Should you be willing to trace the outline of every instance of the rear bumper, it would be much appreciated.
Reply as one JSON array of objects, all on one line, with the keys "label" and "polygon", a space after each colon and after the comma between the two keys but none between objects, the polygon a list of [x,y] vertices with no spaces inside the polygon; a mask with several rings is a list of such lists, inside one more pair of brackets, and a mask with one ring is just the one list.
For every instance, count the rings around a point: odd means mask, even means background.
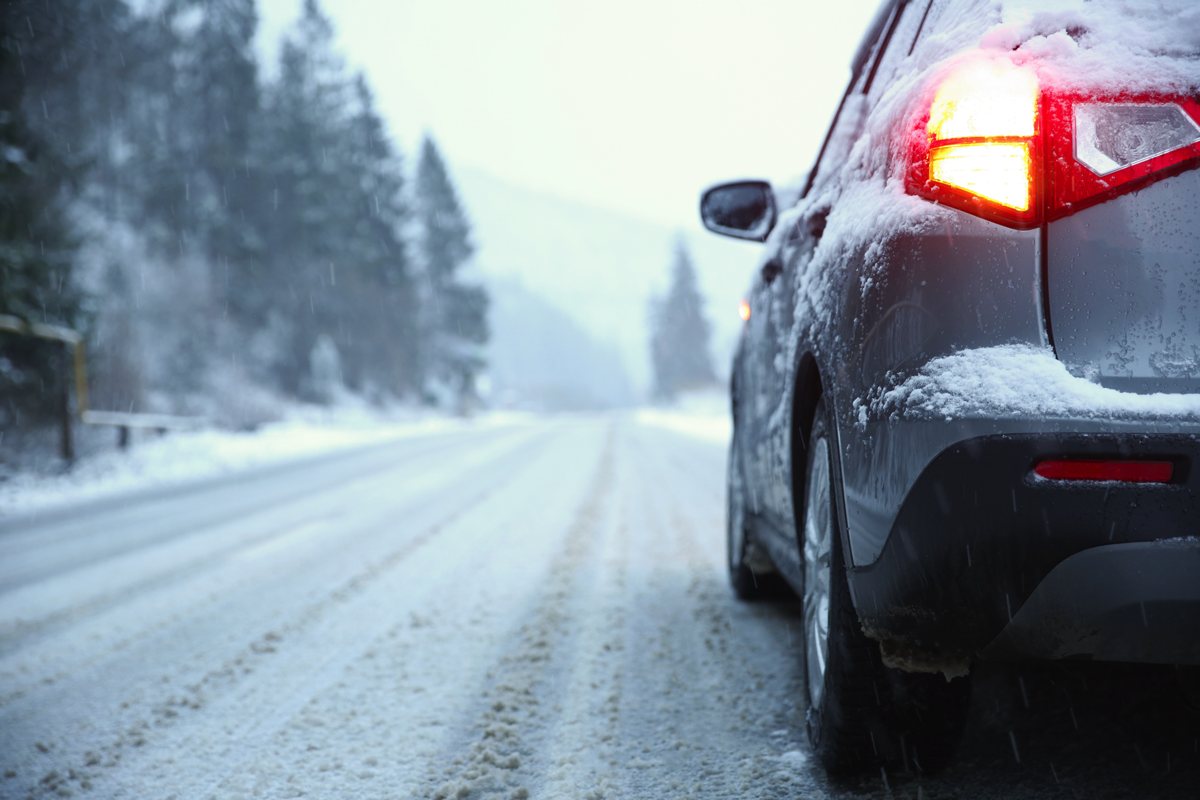
[{"label": "rear bumper", "polygon": [[[863,625],[893,663],[912,669],[950,669],[980,658],[1056,658],[1069,656],[1168,663],[1198,663],[1200,634],[1200,564],[1200,543],[1164,544],[1166,540],[1200,536],[1200,476],[1193,466],[1200,458],[1200,440],[1187,434],[1039,434],[981,436],[950,446],[927,465],[906,496],[876,561],[850,570],[850,584]],[[1063,456],[1169,459],[1176,467],[1170,484],[1066,483],[1033,477],[1032,467],[1043,458]],[[1142,625],[1142,605],[1162,623]],[[1131,558],[1132,577],[1122,563]]]},{"label": "rear bumper", "polygon": [[1087,658],[1098,660],[1184,664],[1200,664],[1200,540],[1194,539],[1112,545],[1085,550],[1065,560],[1052,570],[995,639],[979,655],[988,660]]}]

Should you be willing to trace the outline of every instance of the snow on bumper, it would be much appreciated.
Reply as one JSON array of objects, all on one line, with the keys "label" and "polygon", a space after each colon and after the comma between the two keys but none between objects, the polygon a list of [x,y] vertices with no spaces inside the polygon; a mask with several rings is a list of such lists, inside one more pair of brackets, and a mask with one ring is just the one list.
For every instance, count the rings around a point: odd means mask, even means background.
[{"label": "snow on bumper", "polygon": [[1048,347],[1014,344],[994,347],[965,350],[931,360],[916,373],[891,387],[877,389],[867,401],[856,400],[853,407],[858,425],[864,429],[870,418],[894,420],[978,418],[999,419],[1063,419],[1200,423],[1200,394],[1134,394],[1110,389],[1071,374]]}]

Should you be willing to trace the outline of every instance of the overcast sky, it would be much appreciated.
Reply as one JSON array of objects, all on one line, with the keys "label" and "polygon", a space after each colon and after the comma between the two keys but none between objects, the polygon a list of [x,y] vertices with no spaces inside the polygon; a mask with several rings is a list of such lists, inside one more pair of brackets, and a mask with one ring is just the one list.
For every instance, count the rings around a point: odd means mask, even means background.
[{"label": "overcast sky", "polygon": [[[745,176],[788,183],[807,171],[846,83],[850,58],[879,0],[796,1],[746,0],[607,0],[601,3],[542,0],[326,0],[322,5],[338,31],[339,46],[352,67],[365,70],[383,113],[407,158],[413,157],[423,130],[433,133],[452,166],[473,166],[516,184],[679,227],[695,228],[698,191],[712,182]],[[298,15],[302,0],[261,0],[260,48],[273,65],[278,37]]]}]

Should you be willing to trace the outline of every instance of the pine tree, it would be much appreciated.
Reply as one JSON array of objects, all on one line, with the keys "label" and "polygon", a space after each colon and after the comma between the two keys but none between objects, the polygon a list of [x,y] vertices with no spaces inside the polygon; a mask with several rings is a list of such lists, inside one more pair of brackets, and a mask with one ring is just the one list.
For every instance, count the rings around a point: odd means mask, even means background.
[{"label": "pine tree", "polygon": [[665,297],[652,298],[650,311],[651,333],[650,349],[654,378],[654,395],[665,400],[673,399],[679,391],[711,384],[716,381],[709,351],[711,327],[703,311],[703,300],[698,290],[694,265],[682,239],[677,245],[670,286]]},{"label": "pine tree", "polygon": [[354,384],[364,387],[371,384],[395,394],[409,394],[418,391],[418,340],[415,287],[403,230],[411,215],[406,201],[402,159],[387,136],[383,121],[375,110],[373,97],[363,75],[355,77],[352,89],[353,112],[348,125],[349,164],[343,171],[349,208],[354,211],[342,263],[352,265],[347,275],[354,281],[346,286],[346,302],[357,310],[347,320],[342,344]]},{"label": "pine tree", "polygon": [[[138,129],[132,112],[141,95],[132,80],[145,54],[144,25],[123,0],[21,0],[0,4],[0,33],[7,41],[5,48],[16,59],[6,64],[1,115],[21,123],[36,143],[37,181],[41,186],[43,230],[36,236],[39,253],[57,259],[52,284],[76,296],[63,299],[63,309],[83,308],[81,313],[59,315],[58,323],[87,333],[92,400],[104,400],[111,376],[120,371],[106,369],[129,351],[129,341],[121,341],[122,352],[93,346],[110,299],[102,294],[85,295],[83,288],[104,291],[81,267],[78,246],[88,242],[75,227],[82,200],[113,221],[120,221],[125,213],[134,209],[135,185],[143,181],[142,161],[130,132]],[[138,386],[125,382],[135,374],[128,370],[119,376],[123,399],[139,392]],[[58,371],[55,353],[39,355],[37,371]],[[35,403],[48,412],[55,404],[46,402],[47,392],[35,392]],[[17,107],[10,77],[18,78],[24,107]],[[34,318],[57,321],[39,308]],[[17,228],[30,231],[29,220]],[[40,226],[33,222],[30,240]],[[22,214],[34,212],[27,204]]]},{"label": "pine tree", "polygon": [[388,137],[364,77],[347,77],[341,57],[333,50],[333,28],[315,0],[307,0],[296,30],[283,42],[279,79],[265,90],[258,159],[263,189],[261,224],[265,242],[261,286],[262,315],[278,338],[273,365],[282,388],[302,395],[312,388],[313,347],[336,347],[343,379],[350,388],[403,395],[419,388],[414,286],[403,230],[408,221],[402,159]]},{"label": "pine tree", "polygon": [[[89,343],[94,393],[103,407],[129,409],[147,397],[165,398],[185,414],[194,397],[203,409],[221,414],[210,393],[250,377],[294,395],[329,399],[330,377],[374,396],[417,394],[422,384],[415,277],[405,232],[411,223],[403,160],[387,133],[364,77],[349,76],[333,44],[333,28],[316,0],[306,0],[301,18],[282,43],[278,80],[261,85],[253,46],[257,17],[254,0],[158,0],[134,12],[125,0],[13,0],[0,8],[0,313],[71,325],[84,319],[71,275],[73,258],[85,266],[81,280],[95,293],[86,308],[96,316]],[[447,316],[463,342],[485,339],[482,292],[441,280]],[[66,223],[76,218],[90,226],[82,251],[75,255]],[[35,373],[0,360],[0,369],[29,382]],[[48,358],[36,353],[27,360],[51,370]],[[448,348],[462,357],[476,351]]]},{"label": "pine tree", "polygon": [[270,350],[267,367],[273,369],[280,388],[299,396],[308,390],[310,354],[322,332],[338,342],[344,320],[338,307],[337,268],[345,247],[344,148],[344,124],[348,114],[348,96],[342,61],[332,48],[333,28],[314,0],[306,0],[301,18],[281,47],[279,78],[265,92],[263,126],[258,158],[263,173],[264,203],[261,220],[265,243],[264,262],[256,294],[261,327],[274,333],[264,347]]},{"label": "pine tree", "polygon": [[202,14],[192,33],[177,42],[177,59],[181,64],[176,90],[185,127],[188,131],[190,157],[182,165],[192,198],[188,205],[187,227],[200,241],[207,256],[219,270],[222,301],[238,310],[241,283],[245,281],[251,259],[258,253],[259,243],[245,213],[256,201],[251,177],[252,138],[260,107],[254,40],[258,21],[254,0],[180,0],[180,11],[194,10]]},{"label": "pine tree", "polygon": [[428,135],[423,142],[417,173],[416,190],[424,284],[422,302],[422,371],[427,387],[446,386],[454,393],[456,402],[461,406],[475,401],[475,378],[484,365],[479,346],[488,340],[487,312],[488,297],[483,287],[462,283],[458,273],[475,251],[470,239],[470,228],[436,144]]},{"label": "pine tree", "polygon": [[[65,220],[63,196],[79,176],[78,166],[43,127],[30,124],[29,70],[50,61],[49,42],[32,43],[33,34],[18,36],[41,28],[45,18],[60,10],[26,1],[0,6],[0,313],[27,321],[75,328],[83,324],[82,297],[72,277],[74,244]],[[0,422],[4,427],[21,421],[46,421],[59,412],[58,404],[52,400],[63,388],[65,365],[63,344],[5,332],[0,335]],[[67,60],[65,50],[57,54]]]},{"label": "pine tree", "polygon": [[[203,393],[210,367],[219,358],[236,358],[236,341],[224,319],[243,329],[258,322],[247,310],[245,298],[253,298],[253,267],[262,246],[245,212],[255,201],[250,167],[252,136],[259,109],[257,71],[253,43],[258,19],[253,0],[169,0],[153,20],[142,25],[141,37],[149,51],[159,56],[140,63],[138,85],[145,87],[142,108],[159,112],[136,131],[150,172],[141,216],[157,223],[149,228],[154,248],[176,300],[169,310],[149,309],[142,315],[151,327],[170,330],[170,335],[159,335],[156,350],[166,351],[155,387],[174,393]],[[153,319],[165,311],[168,319]]]}]

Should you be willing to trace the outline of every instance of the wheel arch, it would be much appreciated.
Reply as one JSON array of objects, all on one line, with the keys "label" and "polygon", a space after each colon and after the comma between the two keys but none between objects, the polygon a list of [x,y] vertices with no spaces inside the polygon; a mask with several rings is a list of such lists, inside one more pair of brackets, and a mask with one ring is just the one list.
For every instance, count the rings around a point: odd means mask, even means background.
[{"label": "wheel arch", "polygon": [[808,453],[808,438],[818,404],[823,393],[823,384],[816,356],[809,350],[804,350],[799,357],[796,366],[793,391],[790,439],[791,443],[790,465],[792,480],[793,507],[798,545],[801,521],[804,509],[806,472]]},{"label": "wheel arch", "polygon": [[[834,398],[827,391],[820,364],[812,350],[803,350],[798,357],[795,373],[792,402],[791,439],[791,465],[795,539],[798,548],[802,548],[802,523],[805,498],[808,449],[808,437],[819,402],[824,396],[827,412],[833,416],[829,429],[834,459],[831,465],[831,478],[840,501],[835,504],[839,539],[848,573],[852,562],[844,500],[838,425],[832,403]],[[851,580],[851,599],[857,607],[856,590]]]}]

